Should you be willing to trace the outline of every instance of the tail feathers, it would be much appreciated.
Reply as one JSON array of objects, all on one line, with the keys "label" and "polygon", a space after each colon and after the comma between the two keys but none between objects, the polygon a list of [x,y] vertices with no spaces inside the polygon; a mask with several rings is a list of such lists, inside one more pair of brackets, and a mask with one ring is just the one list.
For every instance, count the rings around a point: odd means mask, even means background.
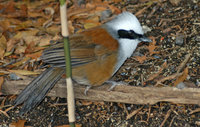
[{"label": "tail feathers", "polygon": [[18,96],[14,102],[14,104],[15,106],[20,104],[23,103],[25,103],[20,111],[20,115],[22,115],[27,112],[32,108],[38,104],[43,100],[45,96],[48,92],[48,91],[52,89],[52,88],[61,77],[64,73],[64,69],[62,68],[48,68],[30,83]]}]

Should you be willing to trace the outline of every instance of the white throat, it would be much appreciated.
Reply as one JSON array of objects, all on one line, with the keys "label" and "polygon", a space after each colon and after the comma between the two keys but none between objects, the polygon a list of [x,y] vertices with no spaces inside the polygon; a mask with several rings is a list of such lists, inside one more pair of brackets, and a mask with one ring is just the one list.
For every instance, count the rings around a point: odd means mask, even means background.
[{"label": "white throat", "polygon": [[119,44],[118,57],[118,61],[115,67],[115,70],[113,74],[116,73],[116,72],[122,65],[127,58],[131,57],[132,54],[135,50],[139,42],[138,40],[122,39],[120,39],[118,40]]}]

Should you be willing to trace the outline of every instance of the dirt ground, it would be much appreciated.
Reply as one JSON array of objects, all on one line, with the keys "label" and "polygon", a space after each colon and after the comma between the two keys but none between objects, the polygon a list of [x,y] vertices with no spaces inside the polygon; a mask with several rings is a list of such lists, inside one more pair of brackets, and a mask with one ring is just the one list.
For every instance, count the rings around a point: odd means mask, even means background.
[{"label": "dirt ground", "polygon": [[[148,44],[141,43],[131,58],[127,60],[123,67],[121,68],[113,78],[114,80],[127,82],[131,85],[145,87],[151,86],[160,87],[169,86],[181,88],[187,87],[200,88],[200,16],[200,4],[199,0],[173,0],[165,1],[167,0],[138,0],[130,1],[129,0],[119,3],[110,3],[122,10],[126,10],[135,14],[138,14],[138,18],[142,25],[148,30],[147,36],[152,36],[156,43],[155,52],[151,55],[147,49]],[[160,127],[195,127],[200,126],[200,105],[192,105],[178,104],[166,102],[162,102],[152,105],[140,105],[105,102],[93,102],[82,100],[76,100],[76,114],[77,124],[79,124],[83,127]],[[66,99],[62,98],[46,97],[42,103],[25,115],[20,117],[18,114],[21,105],[7,112],[8,116],[0,112],[0,127],[8,126],[12,123],[19,120],[25,120],[25,125],[28,126],[40,127],[64,125],[68,124],[67,118]],[[151,74],[158,71],[166,61],[166,66],[160,74],[160,78],[169,76],[176,73],[180,64],[181,64],[189,53],[189,59],[183,68],[181,68],[180,72],[187,71],[187,76],[185,80],[178,84],[174,83],[176,79],[170,78],[158,85],[158,79],[148,80]],[[4,107],[0,106],[0,110],[4,110],[12,103],[14,96],[0,96],[0,104],[4,103]],[[136,56],[145,57],[144,61],[136,59]],[[133,115],[128,119],[126,117],[132,113]],[[141,80],[141,75],[144,80],[145,86]]]}]

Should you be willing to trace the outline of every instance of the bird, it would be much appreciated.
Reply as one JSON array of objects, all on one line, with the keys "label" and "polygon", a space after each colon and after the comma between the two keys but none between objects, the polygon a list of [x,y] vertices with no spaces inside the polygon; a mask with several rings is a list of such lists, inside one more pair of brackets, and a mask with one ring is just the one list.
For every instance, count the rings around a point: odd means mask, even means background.
[{"label": "bird", "polygon": [[[140,23],[135,15],[129,12],[125,11],[115,17],[111,20],[99,26],[82,31],[83,32],[73,34],[69,36],[70,46],[70,50],[72,70],[72,78],[76,83],[85,85],[90,87],[96,86],[100,86],[111,78],[119,69],[123,64],[127,58],[131,57],[137,46],[141,42],[151,42],[151,39],[145,36],[142,28]],[[53,88],[57,81],[61,79],[62,76],[65,72],[65,66],[64,45],[62,41],[59,41],[52,44],[42,52],[41,58],[45,64],[49,65],[49,67],[31,82],[27,86],[17,97],[14,102],[15,107],[23,103],[20,113],[22,115],[30,110],[41,102],[44,98],[47,93]]]}]

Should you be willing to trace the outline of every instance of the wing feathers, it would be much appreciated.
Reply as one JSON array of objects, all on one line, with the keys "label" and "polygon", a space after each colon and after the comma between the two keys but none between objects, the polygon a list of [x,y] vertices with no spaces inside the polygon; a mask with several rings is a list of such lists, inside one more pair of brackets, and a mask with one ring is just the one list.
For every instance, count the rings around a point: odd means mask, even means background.
[{"label": "wing feathers", "polygon": [[[70,37],[70,45],[71,61],[72,67],[75,67],[92,62],[99,59],[104,58],[101,56],[107,56],[108,54],[112,54],[112,52],[115,52],[118,45],[118,42],[115,40],[107,33],[109,35],[105,35],[104,36],[103,31],[105,34],[106,30],[100,27],[95,29],[90,29],[89,31],[85,31],[79,34],[75,34],[71,36]],[[45,62],[57,67],[64,67],[65,62],[64,51],[64,46],[62,42],[58,42],[53,44],[49,47],[50,48],[45,49],[41,57],[44,61]],[[99,37],[102,38],[102,44],[101,43],[100,44],[101,40],[98,40]],[[91,33],[93,34],[88,34]]]}]

